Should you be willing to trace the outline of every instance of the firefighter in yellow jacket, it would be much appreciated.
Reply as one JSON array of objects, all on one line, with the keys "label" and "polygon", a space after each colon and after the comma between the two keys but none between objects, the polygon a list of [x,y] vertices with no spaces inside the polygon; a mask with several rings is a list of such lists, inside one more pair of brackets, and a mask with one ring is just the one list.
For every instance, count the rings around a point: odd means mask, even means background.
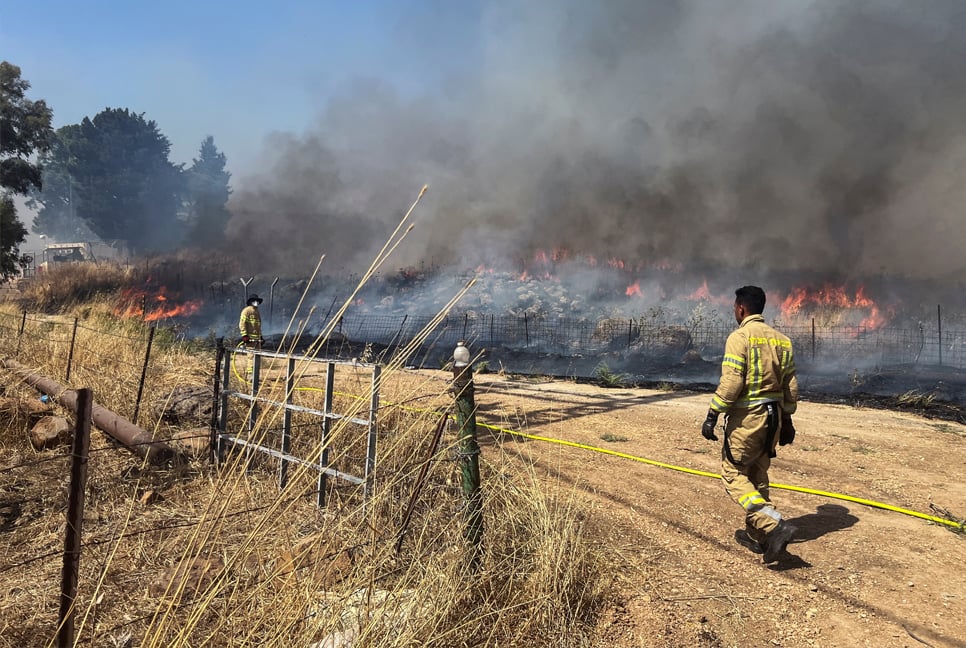
[{"label": "firefighter in yellow jacket", "polygon": [[720,414],[726,414],[721,473],[726,491],[745,511],[746,530],[736,532],[735,537],[739,543],[757,553],[762,553],[765,564],[775,562],[793,538],[797,529],[785,521],[770,499],[768,470],[777,445],[792,444],[795,432],[791,417],[796,411],[798,389],[792,345],[789,338],[767,325],[762,316],[766,299],[764,291],[757,286],[746,286],[736,290],[734,313],[739,326],[727,339],[722,363],[721,378],[702,429],[703,437],[716,442],[715,428]]},{"label": "firefighter in yellow jacket", "polygon": [[260,349],[263,342],[261,324],[261,319],[258,307],[263,301],[257,294],[252,294],[247,300],[247,305],[241,312],[239,322],[239,329],[242,340],[246,347]]}]

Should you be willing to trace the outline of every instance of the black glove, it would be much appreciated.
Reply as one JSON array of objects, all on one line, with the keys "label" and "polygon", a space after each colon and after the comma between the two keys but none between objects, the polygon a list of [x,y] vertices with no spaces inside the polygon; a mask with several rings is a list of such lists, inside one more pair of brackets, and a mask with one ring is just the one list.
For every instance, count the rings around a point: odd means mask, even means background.
[{"label": "black glove", "polygon": [[707,417],[702,426],[702,430],[701,431],[704,438],[710,441],[717,441],[718,439],[714,431],[717,424],[719,413],[709,410]]},{"label": "black glove", "polygon": [[782,446],[788,445],[793,443],[796,433],[792,420],[791,415],[783,415],[781,423],[781,429],[779,437],[779,445]]}]

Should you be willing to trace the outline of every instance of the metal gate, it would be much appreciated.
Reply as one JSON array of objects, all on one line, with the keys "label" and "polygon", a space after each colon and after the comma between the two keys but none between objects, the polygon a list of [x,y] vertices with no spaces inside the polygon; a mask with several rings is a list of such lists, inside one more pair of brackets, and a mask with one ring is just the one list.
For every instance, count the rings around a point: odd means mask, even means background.
[{"label": "metal gate", "polygon": [[[318,471],[317,505],[325,506],[326,481],[329,476],[363,487],[363,501],[368,502],[372,493],[376,458],[377,420],[381,366],[376,364],[289,355],[239,347],[231,350],[221,349],[216,375],[220,375],[216,428],[213,440],[213,450],[216,461],[223,461],[227,450],[232,447],[244,448],[247,452],[264,454],[279,460],[278,471],[279,488],[284,489],[288,481],[289,466],[294,463]],[[368,418],[363,418],[333,411],[333,399],[337,366],[370,372]],[[364,432],[366,449],[363,475],[353,474],[330,464],[332,423],[340,422]],[[292,413],[303,413],[320,419],[317,456],[299,456],[292,452],[293,430]],[[275,445],[254,439],[258,417],[263,408],[278,408],[282,410],[279,443]],[[280,400],[275,398],[263,377],[267,361],[272,368],[284,365],[284,397]],[[300,388],[296,382],[314,366],[325,369],[325,388]],[[230,402],[232,398],[247,402],[247,420],[239,422],[237,432],[229,433]],[[293,397],[299,388],[322,392],[322,409],[293,404]],[[235,359],[238,354],[248,357],[245,380],[237,371]],[[232,375],[240,385],[249,385],[247,390],[233,389]],[[282,375],[278,375],[269,382],[275,387],[280,386]]]}]

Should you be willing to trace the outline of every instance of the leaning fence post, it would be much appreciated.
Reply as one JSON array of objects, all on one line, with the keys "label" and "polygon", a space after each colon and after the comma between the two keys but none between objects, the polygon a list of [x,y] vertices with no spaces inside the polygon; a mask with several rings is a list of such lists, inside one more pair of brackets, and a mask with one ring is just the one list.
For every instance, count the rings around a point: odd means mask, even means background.
[{"label": "leaning fence post", "polygon": [[71,372],[73,355],[74,353],[76,337],[78,325],[78,317],[75,317],[74,319],[67,361],[65,376],[65,382],[69,381]]},{"label": "leaning fence post", "polygon": [[453,390],[456,401],[456,420],[458,428],[459,456],[464,502],[464,516],[466,523],[464,536],[472,546],[471,566],[475,571],[480,565],[480,549],[483,532],[482,497],[481,492],[479,462],[480,448],[477,440],[473,375],[469,351],[464,341],[460,341],[453,353]]},{"label": "leaning fence post", "polygon": [[58,631],[58,648],[72,648],[74,644],[74,621],[81,547],[81,532],[84,509],[93,397],[90,389],[85,388],[77,390],[75,428],[72,448],[68,505],[64,547]]},{"label": "leaning fence post", "polygon": [[24,309],[22,314],[22,318],[18,334],[18,337],[16,349],[16,355],[20,356],[19,355],[22,337],[23,337],[27,315],[26,309]]},{"label": "leaning fence post", "polygon": [[155,331],[155,325],[149,328],[145,353],[134,410],[132,418],[132,422],[137,425],[139,410],[143,394],[144,385],[152,348]]}]

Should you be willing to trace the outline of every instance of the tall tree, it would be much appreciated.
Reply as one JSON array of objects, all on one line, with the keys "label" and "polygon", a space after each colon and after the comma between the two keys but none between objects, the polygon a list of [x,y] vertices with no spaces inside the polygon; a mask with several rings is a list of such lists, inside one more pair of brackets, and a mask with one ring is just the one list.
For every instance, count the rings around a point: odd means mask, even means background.
[{"label": "tall tree", "polygon": [[15,206],[11,198],[12,194],[26,195],[31,188],[41,188],[41,166],[31,160],[35,153],[46,151],[52,131],[51,126],[52,112],[42,100],[33,101],[26,98],[26,93],[30,86],[29,82],[21,78],[21,69],[3,60],[0,64],[0,276],[7,278],[17,273],[19,258],[19,246],[26,238],[26,229],[17,218]]},{"label": "tall tree", "polygon": [[126,109],[106,109],[91,119],[86,117],[80,124],[59,128],[55,145],[45,159],[51,170],[49,192],[46,188],[34,198],[41,204],[41,225],[73,227],[70,222],[75,215],[97,236],[107,241],[123,242],[134,251],[159,251],[177,246],[183,237],[183,223],[177,217],[183,191],[182,168],[169,162],[170,142],[160,131],[156,123]]},{"label": "tall tree", "polygon": [[0,276],[7,279],[18,274],[20,269],[19,244],[24,241],[27,233],[26,228],[17,217],[16,210],[13,200],[9,195],[0,195],[0,245],[2,249],[0,253]]},{"label": "tall tree", "polygon": [[69,125],[58,129],[51,139],[49,150],[40,159],[43,166],[42,182],[43,190],[31,192],[27,205],[37,210],[31,230],[37,234],[42,234],[61,241],[80,241],[92,239],[94,234],[76,212],[77,197],[74,193],[74,180],[70,172],[71,161],[70,157],[71,143],[77,140],[80,134],[80,125]]},{"label": "tall tree", "polygon": [[188,239],[193,246],[208,247],[223,243],[225,227],[230,219],[231,215],[226,206],[231,193],[230,182],[231,173],[226,170],[226,156],[215,147],[213,136],[207,136],[202,142],[198,156],[186,173],[187,179],[186,207],[190,232]]}]

